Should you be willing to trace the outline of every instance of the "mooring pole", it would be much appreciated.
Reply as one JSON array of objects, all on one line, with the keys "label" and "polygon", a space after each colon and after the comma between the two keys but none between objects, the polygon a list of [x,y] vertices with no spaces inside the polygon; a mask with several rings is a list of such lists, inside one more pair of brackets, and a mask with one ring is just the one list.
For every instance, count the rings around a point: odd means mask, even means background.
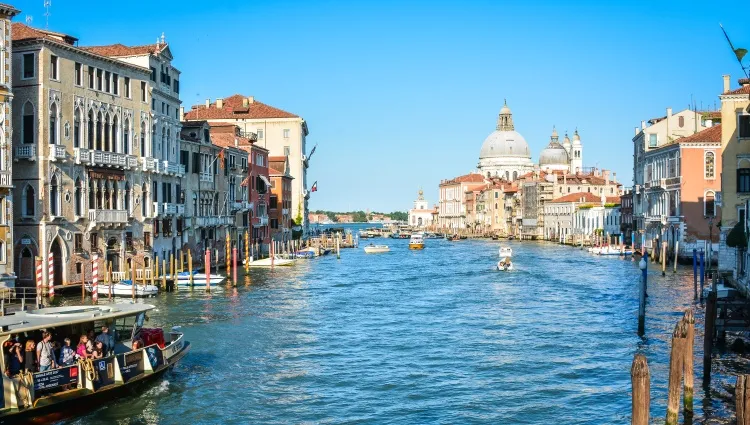
[{"label": "mooring pole", "polygon": [[685,344],[687,333],[686,325],[682,319],[676,325],[673,332],[669,372],[667,409],[665,425],[677,425],[678,423],[680,397],[685,353]]},{"label": "mooring pole", "polygon": [[693,311],[690,307],[686,311],[683,318],[686,326],[686,336],[684,356],[683,378],[684,388],[684,394],[683,398],[684,404],[684,413],[686,417],[692,417],[693,413],[694,379],[694,370],[693,366],[694,358],[694,333],[695,323]]},{"label": "mooring pole", "polygon": [[701,250],[699,254],[700,279],[700,296],[701,300],[703,298],[703,294],[705,278],[705,269],[704,256],[704,252]]},{"label": "mooring pole", "polygon": [[645,316],[646,302],[647,290],[648,254],[645,254],[639,263],[639,266],[642,272],[639,287],[639,301],[638,324],[638,336],[643,337],[645,333]]},{"label": "mooring pole", "polygon": [[705,315],[704,348],[703,371],[704,369],[703,382],[704,388],[708,388],[710,384],[711,366],[711,356],[712,354],[715,322],[716,314],[716,292],[710,291],[706,302]]},{"label": "mooring pole", "polygon": [[650,394],[650,373],[646,357],[642,354],[635,354],[631,368],[632,396],[632,414],[631,425],[649,425]]},{"label": "mooring pole", "polygon": [[698,270],[697,249],[693,249],[693,258],[694,288],[694,299],[698,299],[698,288],[697,284],[698,274],[697,276]]}]

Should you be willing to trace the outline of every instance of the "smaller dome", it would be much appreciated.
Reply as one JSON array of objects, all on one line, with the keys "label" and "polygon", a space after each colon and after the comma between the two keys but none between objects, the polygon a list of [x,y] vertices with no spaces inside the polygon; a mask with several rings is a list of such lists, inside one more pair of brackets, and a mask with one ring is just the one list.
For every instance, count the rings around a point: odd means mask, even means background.
[{"label": "smaller dome", "polygon": [[540,153],[539,162],[540,167],[553,165],[568,166],[569,162],[569,157],[565,148],[557,142],[552,142]]},{"label": "smaller dome", "polygon": [[575,145],[579,145],[581,144],[580,137],[578,133],[577,128],[574,133],[573,140],[573,144]]}]

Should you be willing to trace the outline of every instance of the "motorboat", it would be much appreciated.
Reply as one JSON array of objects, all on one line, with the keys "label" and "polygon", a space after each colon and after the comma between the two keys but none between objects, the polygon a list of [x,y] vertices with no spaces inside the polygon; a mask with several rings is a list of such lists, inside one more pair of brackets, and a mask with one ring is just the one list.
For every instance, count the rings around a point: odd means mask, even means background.
[{"label": "motorboat", "polygon": [[39,341],[44,331],[52,333],[54,343],[62,343],[63,338],[77,339],[83,330],[96,329],[106,322],[115,345],[101,359],[80,359],[70,364],[41,372],[24,371],[10,374],[9,356],[1,356],[0,367],[9,374],[2,374],[3,388],[3,407],[0,411],[0,423],[53,423],[74,415],[93,411],[102,407],[101,401],[131,396],[142,385],[157,379],[181,360],[192,348],[178,325],[169,331],[159,328],[146,328],[147,315],[155,306],[143,303],[126,302],[113,304],[79,305],[22,310],[0,317],[0,344],[19,347],[31,340]]},{"label": "motorboat", "polygon": [[502,245],[499,249],[499,258],[503,258],[507,257],[508,258],[512,257],[513,252],[511,247],[503,246]]},{"label": "motorboat", "polygon": [[[100,297],[110,296],[109,295],[121,297],[131,297],[134,295],[137,297],[148,297],[155,296],[159,290],[157,286],[148,284],[144,285],[135,284],[135,289],[131,280],[123,280],[116,283],[97,283],[97,292]],[[93,288],[92,284],[86,284],[86,291],[90,293],[92,292]]]},{"label": "motorboat", "polygon": [[513,270],[513,264],[510,258],[511,257],[505,257],[500,260],[497,264],[497,269],[500,271],[509,271]]},{"label": "motorboat", "polygon": [[293,255],[295,259],[310,259],[315,258],[316,254],[312,251],[306,250],[300,250],[296,252]]},{"label": "motorboat", "polygon": [[[175,283],[179,286],[207,286],[207,279],[205,273],[199,273],[196,271],[194,271],[192,277],[192,283],[189,272],[181,272],[177,274],[177,279]],[[210,274],[210,285],[218,285],[222,283],[226,280],[227,277],[216,274]]]},{"label": "motorboat", "polygon": [[420,232],[414,232],[416,233],[412,233],[409,242],[409,249],[412,250],[420,250],[424,249],[424,237],[422,233]]},{"label": "motorboat", "polygon": [[599,249],[599,255],[618,256],[623,255],[627,256],[628,255],[632,255],[633,253],[632,249],[622,248],[624,247],[610,246],[606,246],[608,247],[603,247]]},{"label": "motorboat", "polygon": [[386,245],[378,245],[370,244],[364,248],[364,252],[369,254],[374,253],[382,253],[389,252],[390,248]]},{"label": "motorboat", "polygon": [[279,256],[274,256],[273,258],[271,257],[256,260],[249,262],[249,267],[261,267],[284,266],[290,266],[294,264],[294,259],[286,259]]}]

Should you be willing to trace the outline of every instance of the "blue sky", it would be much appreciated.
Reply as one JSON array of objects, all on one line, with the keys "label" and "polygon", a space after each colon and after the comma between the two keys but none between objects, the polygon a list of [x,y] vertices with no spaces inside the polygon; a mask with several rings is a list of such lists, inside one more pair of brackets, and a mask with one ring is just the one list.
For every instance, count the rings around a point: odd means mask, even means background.
[{"label": "blue sky", "polygon": [[[632,137],[641,120],[663,115],[667,106],[677,111],[687,108],[693,97],[699,107],[713,108],[722,87],[722,74],[731,74],[734,86],[741,72],[718,26],[723,23],[736,47],[750,48],[750,32],[746,23],[750,6],[746,1],[704,2],[522,2],[476,1],[455,2],[351,1],[155,1],[136,16],[124,14],[134,9],[122,3],[115,8],[97,1],[53,0],[49,28],[79,37],[81,45],[116,43],[148,44],[164,31],[182,75],[182,99],[185,106],[237,93],[255,96],[258,100],[303,116],[310,127],[309,148],[318,143],[308,174],[309,185],[318,180],[318,191],[311,196],[311,209],[392,211],[409,209],[420,185],[430,202],[436,202],[438,181],[474,170],[483,140],[492,131],[505,97],[513,111],[516,128],[528,141],[535,161],[548,141],[553,123],[561,133],[578,128],[584,145],[584,165],[610,169],[628,185],[632,178]],[[43,0],[13,2],[23,12],[18,21],[32,14],[34,26],[45,26]]]}]

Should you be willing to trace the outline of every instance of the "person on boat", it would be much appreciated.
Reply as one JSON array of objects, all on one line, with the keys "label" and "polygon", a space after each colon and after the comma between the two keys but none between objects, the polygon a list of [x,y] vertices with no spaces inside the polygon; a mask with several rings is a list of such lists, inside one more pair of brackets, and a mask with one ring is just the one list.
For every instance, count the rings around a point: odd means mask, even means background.
[{"label": "person on boat", "polygon": [[144,344],[142,340],[141,339],[137,339],[133,341],[132,346],[132,350],[134,351],[138,349],[143,348]]},{"label": "person on boat", "polygon": [[94,349],[92,353],[92,359],[100,359],[104,357],[105,356],[104,345],[101,341],[96,341]]},{"label": "person on boat", "polygon": [[95,333],[93,329],[88,331],[87,336],[86,346],[86,350],[90,358],[90,356],[94,349]]},{"label": "person on boat", "polygon": [[35,341],[32,339],[27,340],[25,345],[24,360],[24,370],[31,373],[36,372]]},{"label": "person on boat", "polygon": [[8,365],[7,376],[12,377],[18,375],[22,370],[24,358],[23,359],[22,351],[23,349],[20,343],[14,342],[10,349],[10,353]]},{"label": "person on boat", "polygon": [[44,331],[42,341],[38,342],[36,350],[40,373],[57,367],[57,363],[55,359],[54,351],[50,341],[52,336],[50,332]]},{"label": "person on boat", "polygon": [[95,342],[102,342],[104,349],[104,353],[107,354],[114,350],[114,336],[110,333],[107,325],[103,325],[101,334],[96,337]]},{"label": "person on boat", "polygon": [[88,337],[85,334],[80,336],[79,343],[77,346],[76,353],[77,354],[79,358],[84,359],[90,358],[87,348]]},{"label": "person on boat", "polygon": [[73,365],[76,361],[76,353],[71,347],[71,342],[70,338],[64,338],[64,344],[61,350],[59,358],[59,364],[62,366],[68,366]]}]

